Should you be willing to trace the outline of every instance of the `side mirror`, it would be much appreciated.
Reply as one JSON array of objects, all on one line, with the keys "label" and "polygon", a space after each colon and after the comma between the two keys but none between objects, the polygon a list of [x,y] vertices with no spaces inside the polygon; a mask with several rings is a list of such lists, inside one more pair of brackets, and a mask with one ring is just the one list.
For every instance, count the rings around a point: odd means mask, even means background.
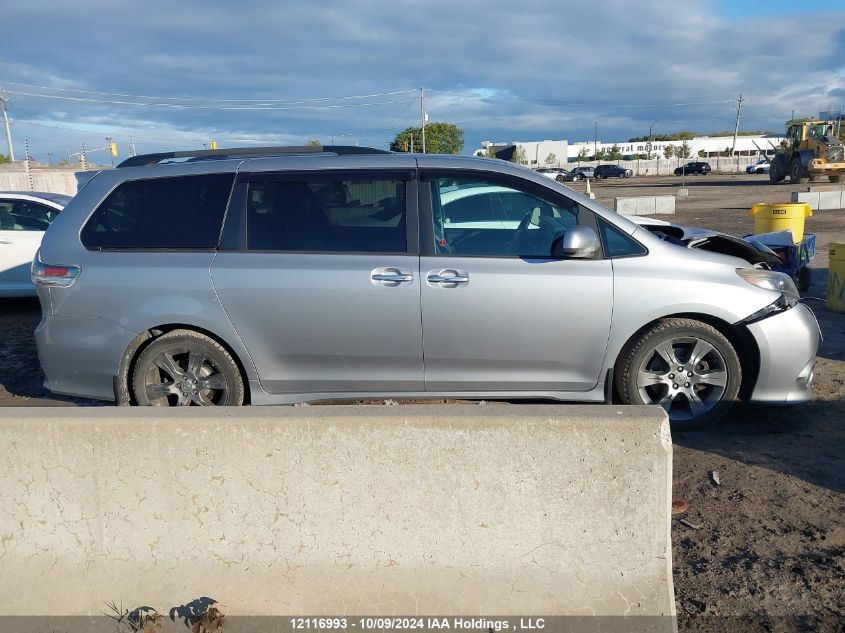
[{"label": "side mirror", "polygon": [[551,251],[554,257],[567,258],[590,258],[594,256],[599,249],[599,240],[593,228],[581,226],[568,229],[565,234],[554,241]]}]

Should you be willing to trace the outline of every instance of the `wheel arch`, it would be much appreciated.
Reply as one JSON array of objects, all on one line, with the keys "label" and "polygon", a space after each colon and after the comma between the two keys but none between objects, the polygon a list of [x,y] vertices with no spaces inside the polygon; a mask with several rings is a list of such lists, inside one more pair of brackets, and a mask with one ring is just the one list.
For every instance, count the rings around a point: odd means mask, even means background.
[{"label": "wheel arch", "polygon": [[740,399],[745,400],[749,399],[756,384],[759,373],[760,363],[760,355],[758,346],[752,335],[745,326],[734,326],[722,319],[705,313],[687,312],[680,312],[666,315],[656,318],[645,324],[634,332],[619,349],[614,361],[614,368],[618,368],[625,354],[632,344],[646,331],[650,329],[657,323],[670,319],[689,319],[699,321],[713,327],[726,337],[738,354],[742,371],[742,381],[740,385],[739,394]]},{"label": "wheel arch", "polygon": [[227,341],[215,333],[200,326],[184,323],[167,323],[148,328],[136,336],[128,345],[121,358],[114,386],[116,402],[120,407],[135,404],[129,389],[129,377],[130,371],[140,355],[149,344],[162,335],[175,330],[190,330],[208,337],[224,347],[234,360],[242,379],[244,387],[244,404],[249,404],[251,400],[250,385],[250,376],[246,369],[246,365],[234,347]]}]

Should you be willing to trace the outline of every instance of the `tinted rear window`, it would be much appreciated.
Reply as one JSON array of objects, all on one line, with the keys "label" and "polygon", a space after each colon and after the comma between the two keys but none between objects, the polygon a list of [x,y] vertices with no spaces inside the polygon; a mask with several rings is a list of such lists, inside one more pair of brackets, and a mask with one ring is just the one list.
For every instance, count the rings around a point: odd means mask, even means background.
[{"label": "tinted rear window", "polygon": [[306,181],[251,182],[249,186],[247,217],[248,246],[250,250],[272,250],[300,252],[350,252],[399,253],[407,250],[405,182],[393,179],[375,180],[351,178],[347,180],[321,180],[316,177]]},{"label": "tinted rear window", "polygon": [[129,181],[118,186],[98,207],[85,226],[81,234],[82,243],[89,249],[146,249],[213,248],[217,246],[224,214],[235,174],[212,174]]}]

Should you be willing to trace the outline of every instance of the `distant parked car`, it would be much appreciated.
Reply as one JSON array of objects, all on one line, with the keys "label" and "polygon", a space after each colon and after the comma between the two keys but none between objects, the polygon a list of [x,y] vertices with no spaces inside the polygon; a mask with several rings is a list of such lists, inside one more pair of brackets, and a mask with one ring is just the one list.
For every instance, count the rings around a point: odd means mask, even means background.
[{"label": "distant parked car", "polygon": [[746,166],[746,174],[768,174],[770,170],[770,160],[767,158],[761,158],[758,162],[752,165]]},{"label": "distant parked car", "polygon": [[32,192],[0,192],[0,297],[23,297],[36,295],[36,290],[31,278],[31,265],[45,231],[72,198],[58,194]]},{"label": "distant parked car", "polygon": [[674,175],[681,175],[685,174],[690,175],[705,175],[711,173],[711,167],[709,163],[705,162],[690,162],[674,170]]},{"label": "distant parked car", "polygon": [[594,171],[594,177],[597,179],[608,178],[612,177],[627,178],[633,176],[633,171],[630,169],[626,169],[616,165],[598,165]]},{"label": "distant parked car", "polygon": [[576,167],[575,169],[571,170],[571,174],[574,180],[590,179],[594,178],[594,168],[590,167]]},{"label": "distant parked car", "polygon": [[540,168],[536,169],[536,172],[547,177],[555,180],[559,182],[573,181],[575,179],[570,171],[566,169],[557,167],[549,167],[545,168]]}]

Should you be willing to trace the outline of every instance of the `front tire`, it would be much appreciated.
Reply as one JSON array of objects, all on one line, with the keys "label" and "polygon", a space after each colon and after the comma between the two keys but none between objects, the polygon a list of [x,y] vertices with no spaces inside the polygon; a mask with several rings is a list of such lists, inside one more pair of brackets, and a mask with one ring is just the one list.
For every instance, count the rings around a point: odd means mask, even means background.
[{"label": "front tire", "polygon": [[234,406],[243,405],[245,398],[244,383],[237,364],[229,352],[221,345],[209,337],[191,330],[173,330],[153,340],[139,356],[131,372],[131,390],[136,404],[144,406]]},{"label": "front tire", "polygon": [[616,389],[625,404],[657,404],[667,411],[672,427],[679,430],[698,428],[715,423],[724,415],[736,399],[742,379],[741,365],[737,353],[726,337],[714,327],[696,320],[672,318],[660,321],[639,334],[621,354],[620,371],[616,373]]},{"label": "front tire", "polygon": [[799,159],[795,157],[790,164],[789,175],[791,184],[806,184],[809,180],[809,176],[805,171]]},{"label": "front tire", "polygon": [[830,182],[833,183],[839,183],[843,181],[844,176],[840,174],[836,175],[832,175],[828,176]]}]

